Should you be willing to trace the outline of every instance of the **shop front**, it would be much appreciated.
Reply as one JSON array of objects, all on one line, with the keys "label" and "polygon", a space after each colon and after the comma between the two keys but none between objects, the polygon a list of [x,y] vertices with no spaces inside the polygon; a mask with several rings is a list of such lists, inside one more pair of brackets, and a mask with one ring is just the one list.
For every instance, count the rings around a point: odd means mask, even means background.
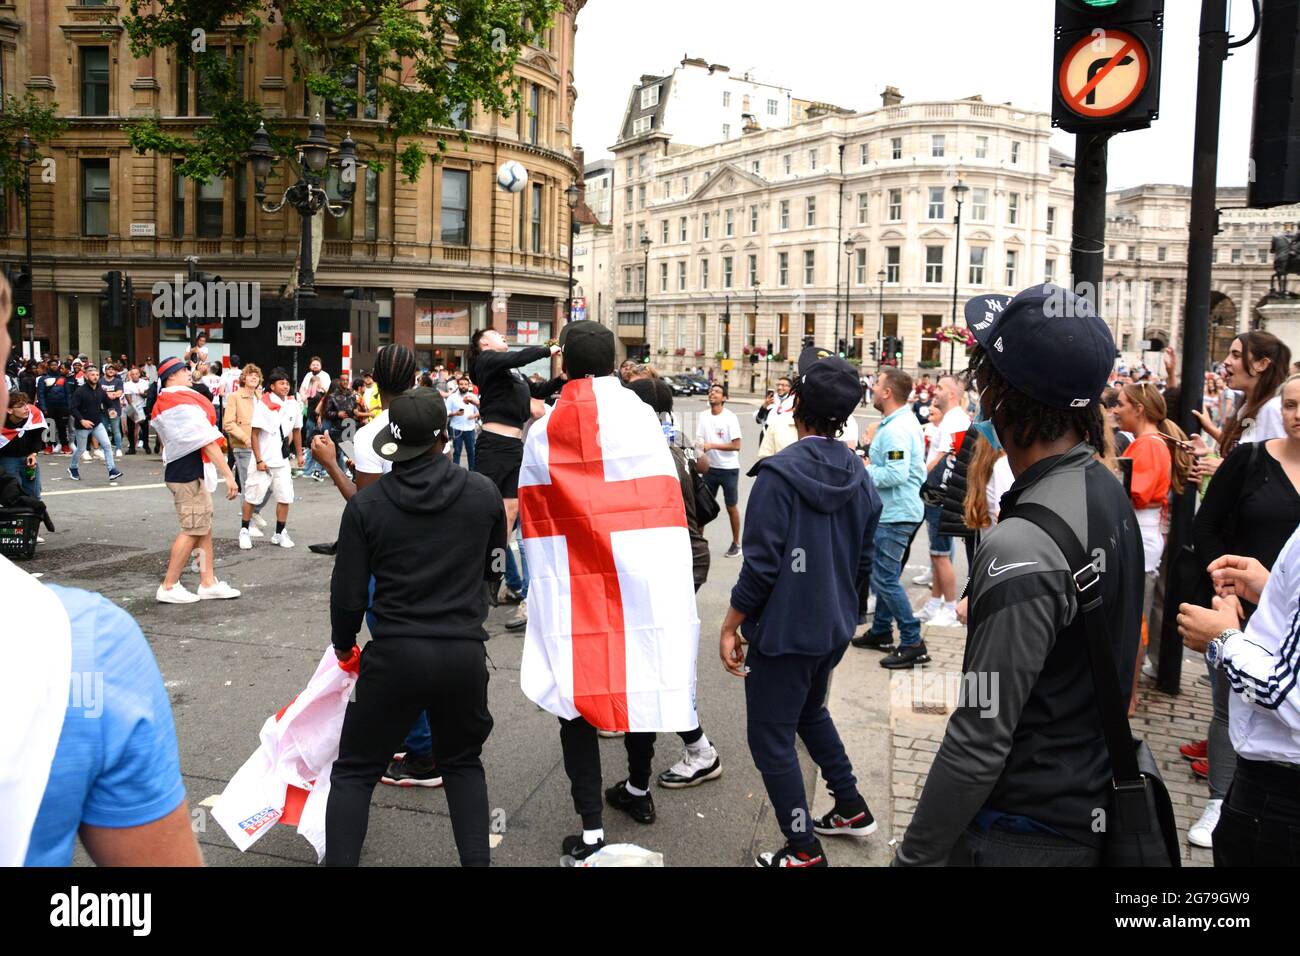
[{"label": "shop front", "polygon": [[489,300],[485,297],[417,297],[415,305],[414,348],[418,366],[422,369],[432,369],[442,366],[450,370],[464,369],[466,352],[472,332],[487,325]]}]

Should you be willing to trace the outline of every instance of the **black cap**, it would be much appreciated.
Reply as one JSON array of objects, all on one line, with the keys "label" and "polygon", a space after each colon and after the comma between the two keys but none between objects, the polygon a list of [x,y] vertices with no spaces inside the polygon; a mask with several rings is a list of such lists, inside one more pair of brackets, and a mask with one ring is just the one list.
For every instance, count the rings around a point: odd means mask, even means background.
[{"label": "black cap", "polygon": [[435,389],[413,388],[393,398],[390,406],[388,424],[374,437],[372,448],[380,457],[393,462],[403,462],[423,454],[433,447],[447,423],[448,418],[445,404],[440,394]]},{"label": "black cap", "polygon": [[1099,399],[1114,365],[1115,349],[1112,333],[1088,300],[1060,286],[1045,284],[1026,289],[1013,298],[1002,295],[988,295],[969,300],[965,308],[966,323],[1002,378],[1014,388],[1040,403],[1059,409],[1085,407]]},{"label": "black cap", "polygon": [[567,323],[561,330],[558,342],[564,353],[564,369],[571,378],[590,376],[605,376],[613,373],[615,365],[616,342],[612,331],[600,323],[588,320]]},{"label": "black cap", "polygon": [[862,398],[862,388],[857,368],[825,349],[810,347],[801,352],[798,364],[799,374],[796,386],[800,405],[806,414],[839,421],[850,417]]}]

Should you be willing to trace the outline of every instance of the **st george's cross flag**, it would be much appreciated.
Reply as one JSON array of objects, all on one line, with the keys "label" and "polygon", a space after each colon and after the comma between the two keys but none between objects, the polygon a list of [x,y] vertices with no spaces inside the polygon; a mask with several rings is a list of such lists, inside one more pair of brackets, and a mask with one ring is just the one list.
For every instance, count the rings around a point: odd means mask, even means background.
[{"label": "st george's cross flag", "polygon": [[[214,442],[224,442],[221,433],[216,426],[215,408],[202,394],[186,386],[172,386],[160,390],[154,406],[151,422],[155,432],[164,444],[162,457],[166,465]],[[216,486],[216,469],[204,455],[205,486],[210,493]]]},{"label": "st george's cross flag", "polygon": [[519,481],[521,531],[530,574],[528,619],[520,686],[531,701],[566,720],[581,716],[600,730],[678,731],[696,728],[695,689],[699,627],[692,574],[692,557],[680,482],[658,418],[638,396],[613,376],[569,381],[550,415],[532,426],[526,439]]}]

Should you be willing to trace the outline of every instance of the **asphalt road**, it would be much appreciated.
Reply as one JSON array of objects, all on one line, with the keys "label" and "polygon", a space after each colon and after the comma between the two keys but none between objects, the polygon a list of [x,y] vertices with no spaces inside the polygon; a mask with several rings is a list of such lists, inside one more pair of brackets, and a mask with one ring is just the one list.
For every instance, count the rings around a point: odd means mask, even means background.
[{"label": "asphalt road", "polygon": [[[127,477],[109,489],[102,463],[82,464],[80,484],[66,479],[66,457],[41,458],[48,505],[58,528],[25,567],[52,582],[99,591],[135,615],[154,650],[172,702],[189,802],[206,860],[211,865],[285,865],[314,863],[314,851],[292,828],[276,827],[247,853],[237,851],[204,807],[257,747],[260,724],[301,690],[328,645],[328,584],[333,561],[307,551],[308,543],[333,540],[343,501],[331,484],[299,479],[288,525],[298,547],[280,550],[262,538],[250,553],[237,550],[237,502],[217,502],[217,575],[243,591],[241,599],[179,606],[157,604],[154,597],[177,526],[170,496],[162,482],[161,459],[140,454],[120,460]],[[743,686],[724,671],[717,657],[717,634],[741,560],[722,557],[731,539],[725,512],[707,528],[713,551],[711,576],[698,595],[701,626],[697,697],[703,726],[722,757],[721,779],[679,792],[653,788],[659,821],[644,827],[610,810],[605,819],[609,842],[632,842],[662,852],[668,865],[750,865],[755,852],[779,847],[781,840],[745,742]],[[556,719],[527,700],[518,688],[522,637],[503,630],[512,609],[502,606],[489,615],[490,705],[496,725],[483,753],[496,824],[494,865],[557,865],[561,838],[579,830],[561,760]],[[365,865],[454,865],[457,861],[442,791],[376,787],[363,859]],[[755,405],[732,404],[744,427],[741,492],[743,506],[751,481],[742,474],[752,461],[758,430],[751,417]],[[624,777],[626,768],[621,740],[601,740],[606,786]],[[681,744],[675,735],[661,735],[653,764],[656,774],[677,760]],[[840,850],[835,862],[864,862],[880,849]],[[866,773],[887,793],[887,767],[859,768]],[[702,400],[679,400],[679,410],[690,415],[706,408]]]}]

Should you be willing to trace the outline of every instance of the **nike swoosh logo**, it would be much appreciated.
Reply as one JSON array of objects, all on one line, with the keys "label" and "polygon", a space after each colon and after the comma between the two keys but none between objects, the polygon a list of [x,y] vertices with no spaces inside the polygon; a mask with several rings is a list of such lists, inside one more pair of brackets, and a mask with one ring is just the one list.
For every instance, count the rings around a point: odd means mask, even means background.
[{"label": "nike swoosh logo", "polygon": [[1016,568],[1034,565],[1039,562],[1022,562],[1009,564],[999,567],[997,565],[997,559],[995,558],[990,563],[988,571],[989,576],[997,576],[1005,572]]}]

